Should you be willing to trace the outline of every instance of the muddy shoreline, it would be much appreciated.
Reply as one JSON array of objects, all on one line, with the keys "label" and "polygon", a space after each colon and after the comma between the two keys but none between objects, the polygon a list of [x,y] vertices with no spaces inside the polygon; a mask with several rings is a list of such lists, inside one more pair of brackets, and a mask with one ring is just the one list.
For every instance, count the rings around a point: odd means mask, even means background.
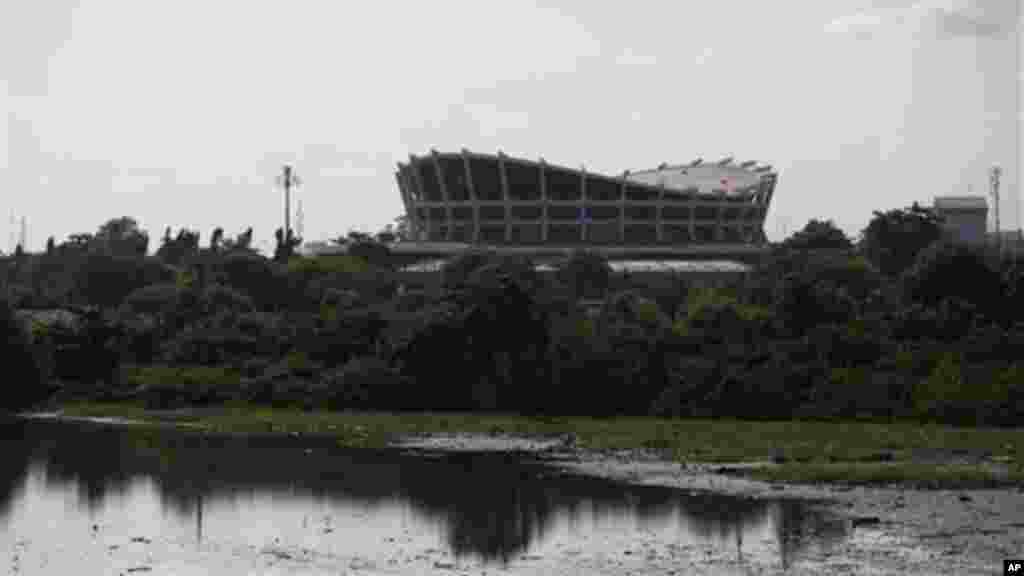
[{"label": "muddy shoreline", "polygon": [[[112,541],[97,549],[123,568],[118,573],[146,572],[152,574],[205,573],[244,574],[255,572],[270,574],[442,574],[651,574],[664,576],[687,574],[998,574],[1004,558],[1018,557],[1024,548],[1024,487],[977,490],[928,490],[899,486],[800,485],[759,481],[742,476],[745,468],[775,465],[770,462],[720,464],[671,462],[656,452],[641,450],[597,451],[579,447],[571,434],[551,437],[451,433],[406,437],[390,446],[413,452],[499,452],[528,454],[562,470],[635,484],[665,486],[695,493],[711,492],[749,498],[805,500],[847,523],[849,534],[838,547],[813,552],[791,567],[739,562],[734,557],[685,547],[651,543],[640,533],[616,554],[574,554],[570,551],[540,556],[523,556],[513,568],[460,562],[441,550],[410,551],[398,546],[385,556],[332,557],[324,551],[282,547],[207,548],[199,549],[157,537],[149,541]],[[16,540],[5,550],[11,573],[45,573],[54,551],[46,543]],[[134,422],[116,419],[67,418],[53,412],[44,417],[91,422],[107,425],[128,425]],[[95,527],[98,542],[113,527]]]},{"label": "muddy shoreline", "polygon": [[[775,465],[771,462],[758,462],[722,464],[670,462],[656,452],[637,450],[599,452],[577,448],[570,437],[550,439],[449,434],[410,438],[396,444],[401,447],[430,450],[517,451],[532,453],[565,470],[637,484],[662,486],[697,492],[713,492],[753,498],[797,498],[811,500],[848,521],[855,531],[866,537],[854,539],[841,554],[849,564],[832,567],[825,561],[815,569],[822,574],[867,573],[898,574],[991,574],[1000,571],[1003,559],[1019,556],[1024,548],[1024,487],[962,490],[929,490],[905,486],[808,485],[766,482],[743,477],[744,468]],[[798,568],[785,573],[803,573]],[[941,458],[929,454],[937,463]]]}]

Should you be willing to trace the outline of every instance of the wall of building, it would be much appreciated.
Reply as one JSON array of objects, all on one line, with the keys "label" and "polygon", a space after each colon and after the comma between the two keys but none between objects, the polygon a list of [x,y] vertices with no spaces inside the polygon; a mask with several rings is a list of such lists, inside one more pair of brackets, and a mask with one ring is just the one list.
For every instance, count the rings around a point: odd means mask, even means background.
[{"label": "wall of building", "polygon": [[987,212],[982,210],[958,210],[956,211],[944,211],[940,213],[944,218],[944,227],[949,235],[955,240],[975,244],[985,243],[987,236]]}]

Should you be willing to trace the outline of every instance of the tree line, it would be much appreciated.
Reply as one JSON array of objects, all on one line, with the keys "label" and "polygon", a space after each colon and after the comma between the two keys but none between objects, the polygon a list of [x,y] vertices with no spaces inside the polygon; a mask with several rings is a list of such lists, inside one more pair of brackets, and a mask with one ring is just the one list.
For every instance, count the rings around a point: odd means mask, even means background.
[{"label": "tree line", "polygon": [[1019,261],[990,248],[962,245],[945,238],[936,213],[917,205],[875,214],[855,243],[828,221],[815,220],[768,251],[752,272],[724,287],[708,288],[680,275],[623,287],[601,256],[581,250],[555,263],[554,273],[539,273],[530,259],[474,250],[446,262],[437,288],[416,288],[391,255],[386,236],[348,235],[348,255],[308,257],[295,254],[301,240],[280,232],[272,258],[251,250],[251,228],[230,239],[218,228],[203,247],[195,230],[166,231],[154,255],[147,255],[148,238],[129,217],[109,221],[94,234],[76,234],[38,254],[15,253],[0,265],[6,298],[0,307],[0,320],[8,336],[3,358],[20,376],[9,381],[2,402],[10,409],[73,398],[116,400],[160,407],[218,403],[253,403],[309,409],[494,410],[536,414],[699,416],[705,417],[914,419],[973,425],[1008,425],[1020,421],[1024,381],[1016,351],[1024,341],[1024,277]]}]

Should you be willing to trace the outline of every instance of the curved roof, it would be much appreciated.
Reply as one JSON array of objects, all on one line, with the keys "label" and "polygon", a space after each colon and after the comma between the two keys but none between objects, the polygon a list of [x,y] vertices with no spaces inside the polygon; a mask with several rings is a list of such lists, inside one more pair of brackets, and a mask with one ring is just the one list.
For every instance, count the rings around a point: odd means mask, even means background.
[{"label": "curved roof", "polygon": [[717,193],[740,194],[753,191],[767,174],[771,174],[770,167],[758,168],[752,161],[737,165],[731,163],[731,158],[718,163],[704,164],[697,161],[689,164],[669,166],[663,165],[658,168],[630,173],[626,177],[633,181],[655,186],[665,186],[668,190],[685,191],[696,191],[703,194]]},{"label": "curved roof", "polygon": [[[575,169],[548,163],[542,158],[536,161],[509,156],[499,150],[496,155],[473,152],[464,149],[458,153],[444,153],[431,149],[431,156],[501,159],[507,162],[531,164],[542,164],[552,169],[583,173],[589,176],[614,180],[626,180],[641,185],[660,189],[663,185],[667,193],[678,192],[692,194],[746,197],[755,193],[764,179],[778,177],[771,165],[759,165],[755,160],[736,163],[731,157],[712,163],[704,163],[701,158],[687,164],[668,165],[663,164],[656,168],[636,171],[626,171],[616,177],[586,171],[585,167]],[[429,159],[429,157],[410,155],[410,163]],[[399,171],[403,170],[408,164],[398,162]]]}]

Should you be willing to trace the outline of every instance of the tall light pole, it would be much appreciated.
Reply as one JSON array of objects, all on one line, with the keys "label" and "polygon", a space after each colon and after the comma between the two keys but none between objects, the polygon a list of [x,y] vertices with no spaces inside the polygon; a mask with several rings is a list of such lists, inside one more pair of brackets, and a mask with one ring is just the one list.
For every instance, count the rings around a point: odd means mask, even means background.
[{"label": "tall light pole", "polygon": [[1002,241],[1000,221],[1000,197],[999,193],[1000,179],[1002,172],[1000,165],[993,165],[990,169],[990,175],[991,193],[993,200],[996,237],[1000,255],[1002,252]]},{"label": "tall light pole", "polygon": [[285,164],[282,169],[282,174],[277,177],[278,184],[284,188],[285,194],[284,217],[284,238],[288,239],[290,230],[290,197],[291,189],[300,185],[301,181],[298,177],[293,167],[289,164]]}]

